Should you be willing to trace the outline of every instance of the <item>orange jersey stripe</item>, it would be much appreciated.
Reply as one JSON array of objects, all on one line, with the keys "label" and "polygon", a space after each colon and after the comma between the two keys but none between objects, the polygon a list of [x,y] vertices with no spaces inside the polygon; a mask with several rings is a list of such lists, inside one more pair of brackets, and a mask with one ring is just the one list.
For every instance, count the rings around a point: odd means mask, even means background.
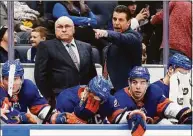
[{"label": "orange jersey stripe", "polygon": [[36,115],[41,111],[39,110],[43,109],[43,107],[48,106],[48,104],[45,104],[41,105],[37,105],[30,107],[30,112],[35,115]]},{"label": "orange jersey stripe", "polygon": [[112,123],[117,116],[122,112],[123,112],[123,109],[119,109],[115,111],[111,116],[107,117],[109,122]]},{"label": "orange jersey stripe", "polygon": [[163,102],[159,103],[157,107],[157,114],[160,115],[161,115],[163,111],[167,104],[171,103],[173,101],[170,101],[167,97]]}]

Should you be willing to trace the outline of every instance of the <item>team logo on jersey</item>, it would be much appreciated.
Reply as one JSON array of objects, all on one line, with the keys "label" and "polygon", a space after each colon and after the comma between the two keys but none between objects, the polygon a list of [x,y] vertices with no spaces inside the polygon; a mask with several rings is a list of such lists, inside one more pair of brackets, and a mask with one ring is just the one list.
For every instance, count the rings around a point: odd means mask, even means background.
[{"label": "team logo on jersey", "polygon": [[114,101],[114,107],[116,107],[120,106],[118,101],[117,100],[116,98]]}]

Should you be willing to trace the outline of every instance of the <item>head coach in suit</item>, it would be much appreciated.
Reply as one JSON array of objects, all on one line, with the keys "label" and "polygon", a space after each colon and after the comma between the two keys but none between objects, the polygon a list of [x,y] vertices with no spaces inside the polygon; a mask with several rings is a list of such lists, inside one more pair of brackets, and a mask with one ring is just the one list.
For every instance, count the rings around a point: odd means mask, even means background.
[{"label": "head coach in suit", "polygon": [[57,96],[61,91],[63,89],[71,87],[82,84],[88,84],[89,80],[96,76],[96,70],[92,58],[92,48],[90,44],[76,40],[75,40],[73,36],[75,32],[74,25],[73,21],[67,16],[62,16],[56,20],[55,25],[55,32],[56,38],[54,39],[41,42],[40,43],[37,49],[35,64],[35,80],[37,85],[41,92],[46,98],[50,98],[52,96]]}]

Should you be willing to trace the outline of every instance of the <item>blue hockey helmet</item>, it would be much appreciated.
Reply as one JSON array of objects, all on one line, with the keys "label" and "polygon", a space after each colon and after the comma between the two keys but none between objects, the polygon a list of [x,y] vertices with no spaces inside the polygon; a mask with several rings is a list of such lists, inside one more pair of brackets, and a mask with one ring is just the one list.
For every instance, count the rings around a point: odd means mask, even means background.
[{"label": "blue hockey helmet", "polygon": [[24,71],[23,67],[20,62],[19,60],[9,61],[10,60],[6,61],[2,67],[2,76],[4,77],[8,77],[9,76],[10,68],[11,65],[15,65],[15,72],[14,76],[18,76],[23,77],[24,73]]},{"label": "blue hockey helmet", "polygon": [[168,63],[167,67],[168,69],[171,65],[174,69],[178,67],[188,70],[190,70],[192,67],[192,63],[190,59],[186,56],[179,53],[175,53],[174,55],[170,57]]},{"label": "blue hockey helmet", "polygon": [[89,82],[88,87],[89,91],[93,93],[97,96],[103,101],[106,101],[110,93],[111,87],[111,86],[106,79],[103,78],[103,76],[97,76],[95,77]]},{"label": "blue hockey helmet", "polygon": [[134,79],[135,78],[139,78],[146,79],[149,83],[150,78],[150,75],[148,69],[144,67],[140,66],[136,66],[130,71],[129,76],[130,80]]}]

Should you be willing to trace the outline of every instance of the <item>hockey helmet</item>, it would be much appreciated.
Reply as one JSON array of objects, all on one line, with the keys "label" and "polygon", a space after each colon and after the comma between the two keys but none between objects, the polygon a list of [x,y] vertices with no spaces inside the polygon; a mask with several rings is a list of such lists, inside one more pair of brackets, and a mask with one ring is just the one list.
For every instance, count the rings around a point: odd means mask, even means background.
[{"label": "hockey helmet", "polygon": [[89,82],[88,87],[89,91],[93,93],[104,101],[106,101],[110,93],[111,87],[107,80],[105,79],[101,76],[97,76],[95,77]]},{"label": "hockey helmet", "polygon": [[149,83],[150,78],[150,75],[148,69],[144,67],[140,66],[136,66],[130,71],[129,76],[130,80],[134,79],[135,78],[139,78],[146,79]]},{"label": "hockey helmet", "polygon": [[6,61],[2,67],[2,77],[8,77],[9,76],[10,68],[11,65],[15,65],[15,72],[14,76],[18,76],[23,77],[24,73],[24,71],[23,67],[20,62],[19,60],[9,61],[10,60]]},{"label": "hockey helmet", "polygon": [[174,69],[178,67],[188,70],[190,70],[192,67],[192,63],[190,59],[186,56],[179,53],[175,53],[174,55],[170,57],[168,63],[167,67],[168,69],[171,65]]}]

